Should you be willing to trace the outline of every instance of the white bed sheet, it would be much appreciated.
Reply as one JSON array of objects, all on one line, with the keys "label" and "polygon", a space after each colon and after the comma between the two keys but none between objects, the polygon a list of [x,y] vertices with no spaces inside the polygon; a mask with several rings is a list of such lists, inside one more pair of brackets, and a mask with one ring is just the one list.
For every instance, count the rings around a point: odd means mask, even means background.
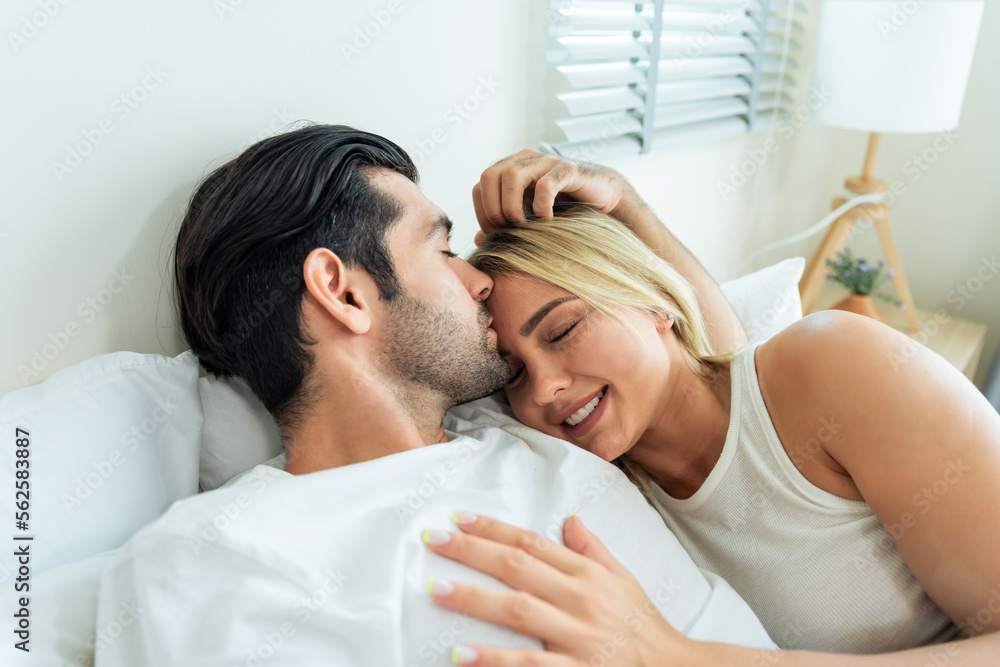
[{"label": "white bed sheet", "polygon": [[617,469],[592,455],[475,405],[453,409],[445,423],[454,440],[354,465],[296,477],[262,465],[220,489],[175,503],[162,519],[143,530],[118,551],[103,571],[96,627],[108,627],[127,603],[142,611],[96,654],[96,665],[278,665],[327,664],[420,666],[450,664],[447,653],[453,642],[539,647],[538,641],[446,611],[431,602],[425,592],[427,577],[437,576],[499,588],[502,584],[430,552],[419,540],[424,527],[452,528],[449,518],[456,508],[486,514],[557,537],[563,520],[575,511],[635,575],[672,625],[694,638],[770,648],[775,646],[747,605],[721,578],[698,569],[655,512]]}]

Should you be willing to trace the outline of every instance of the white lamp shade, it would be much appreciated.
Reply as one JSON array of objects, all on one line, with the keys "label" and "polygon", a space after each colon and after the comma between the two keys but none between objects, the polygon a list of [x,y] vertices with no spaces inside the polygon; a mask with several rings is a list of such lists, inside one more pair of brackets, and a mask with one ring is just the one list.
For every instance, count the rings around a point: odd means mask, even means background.
[{"label": "white lamp shade", "polygon": [[981,0],[891,0],[825,0],[821,8],[813,82],[816,88],[827,91],[829,100],[815,110],[814,119],[824,124],[872,132],[924,133],[954,129],[958,124],[984,4]]}]

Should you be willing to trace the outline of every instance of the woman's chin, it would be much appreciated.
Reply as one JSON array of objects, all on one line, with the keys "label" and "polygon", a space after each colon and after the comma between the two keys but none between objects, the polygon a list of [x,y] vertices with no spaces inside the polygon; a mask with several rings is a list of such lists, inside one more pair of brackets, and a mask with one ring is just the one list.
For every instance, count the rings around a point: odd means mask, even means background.
[{"label": "woman's chin", "polygon": [[606,461],[611,462],[628,452],[629,448],[616,439],[602,438],[596,438],[585,444],[573,442],[577,446],[588,451],[593,454]]},{"label": "woman's chin", "polygon": [[575,446],[591,453],[608,462],[612,462],[617,458],[627,453],[631,446],[622,444],[622,438],[613,437],[609,434],[603,433],[590,433],[585,442],[575,438],[564,429],[559,427],[555,427],[550,424],[534,424],[521,420],[525,424],[555,438],[566,441]]}]

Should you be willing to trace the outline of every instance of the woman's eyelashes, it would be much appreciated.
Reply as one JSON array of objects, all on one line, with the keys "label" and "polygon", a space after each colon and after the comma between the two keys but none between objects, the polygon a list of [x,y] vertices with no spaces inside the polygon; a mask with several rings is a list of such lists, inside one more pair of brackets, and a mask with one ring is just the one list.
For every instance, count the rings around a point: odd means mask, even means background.
[{"label": "woman's eyelashes", "polygon": [[575,321],[564,328],[558,333],[549,339],[549,342],[552,343],[558,342],[565,338],[577,325],[580,321]]}]

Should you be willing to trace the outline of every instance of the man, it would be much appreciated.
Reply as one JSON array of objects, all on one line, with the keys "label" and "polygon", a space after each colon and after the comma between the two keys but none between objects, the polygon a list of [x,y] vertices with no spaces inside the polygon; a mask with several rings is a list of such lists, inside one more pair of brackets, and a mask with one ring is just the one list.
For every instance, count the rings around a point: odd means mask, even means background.
[{"label": "man", "polygon": [[[652,510],[611,466],[573,447],[486,411],[465,407],[444,420],[448,409],[499,390],[509,379],[484,305],[492,280],[452,253],[448,243],[452,222],[416,188],[417,170],[403,150],[383,137],[341,126],[312,126],[262,141],[211,174],[196,191],[179,233],[176,251],[177,295],[184,334],[205,368],[219,377],[242,376],[278,423],[286,446],[284,469],[261,466],[214,492],[184,500],[126,544],[103,575],[97,627],[111,621],[120,605],[131,601],[147,611],[97,654],[97,664],[343,664],[435,664],[459,637],[514,646],[538,645],[512,633],[447,614],[418,593],[427,574],[440,571],[488,585],[487,578],[426,553],[416,541],[419,530],[461,509],[480,511],[557,536],[561,519],[578,510],[633,573],[667,619],[691,636],[771,647],[770,641],[741,599],[716,576],[699,572]],[[740,324],[709,276],[671,236],[619,174],[526,151],[488,168],[473,192],[482,229],[522,220],[526,192],[536,214],[545,215],[559,193],[597,205],[629,225],[699,288],[705,313],[715,325],[716,346],[729,348],[745,340]]]}]

